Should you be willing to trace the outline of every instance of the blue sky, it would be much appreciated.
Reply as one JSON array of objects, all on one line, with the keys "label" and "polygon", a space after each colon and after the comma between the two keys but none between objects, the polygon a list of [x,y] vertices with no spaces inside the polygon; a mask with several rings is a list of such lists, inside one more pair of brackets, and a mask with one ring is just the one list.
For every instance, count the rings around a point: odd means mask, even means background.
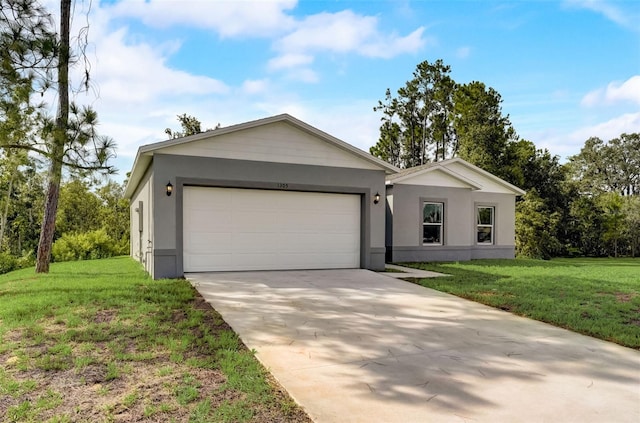
[{"label": "blue sky", "polygon": [[[502,94],[504,114],[509,114],[517,134],[564,158],[577,153],[587,137],[598,136],[607,140],[623,133],[640,131],[640,1],[575,0],[557,1],[306,1],[284,0],[262,1],[162,1],[123,0],[94,3],[89,14],[92,91],[78,96],[77,101],[92,103],[100,115],[102,133],[113,137],[119,145],[117,164],[122,176],[130,169],[138,146],[165,139],[164,128],[177,128],[176,114],[186,113],[198,117],[208,129],[287,112],[366,151],[377,142],[380,115],[372,110],[388,87],[394,92],[406,82],[419,62],[441,59],[452,68],[452,77],[460,84],[478,79]],[[89,3],[77,2],[74,23],[77,28],[85,19],[82,8]],[[46,2],[55,11],[56,1]]]}]

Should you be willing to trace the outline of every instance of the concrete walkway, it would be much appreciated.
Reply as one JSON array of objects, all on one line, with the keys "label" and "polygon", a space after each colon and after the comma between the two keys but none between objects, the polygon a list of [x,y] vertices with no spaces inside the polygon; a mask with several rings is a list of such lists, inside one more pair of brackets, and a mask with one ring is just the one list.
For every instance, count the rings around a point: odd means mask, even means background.
[{"label": "concrete walkway", "polygon": [[430,271],[406,267],[398,265],[390,264],[386,264],[385,267],[387,270],[384,275],[400,279],[413,278],[431,278],[436,277],[447,276],[446,274]]},{"label": "concrete walkway", "polygon": [[193,274],[186,275],[202,294],[233,328],[299,404],[319,423],[342,422],[640,422],[640,352],[543,324],[366,270],[331,270],[326,271],[252,272]]}]

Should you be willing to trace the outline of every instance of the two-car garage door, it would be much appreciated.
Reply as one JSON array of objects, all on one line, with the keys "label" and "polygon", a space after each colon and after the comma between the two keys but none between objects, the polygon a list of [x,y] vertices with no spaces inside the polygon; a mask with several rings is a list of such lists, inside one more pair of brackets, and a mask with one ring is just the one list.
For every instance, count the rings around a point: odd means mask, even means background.
[{"label": "two-car garage door", "polygon": [[360,268],[360,195],[223,188],[185,187],[183,201],[183,266],[185,272],[212,271],[261,270],[341,268]]}]

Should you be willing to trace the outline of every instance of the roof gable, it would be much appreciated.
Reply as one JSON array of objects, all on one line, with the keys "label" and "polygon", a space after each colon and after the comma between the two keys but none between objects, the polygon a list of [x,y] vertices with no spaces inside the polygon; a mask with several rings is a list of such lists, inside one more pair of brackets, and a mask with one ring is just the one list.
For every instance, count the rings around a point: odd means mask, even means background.
[{"label": "roof gable", "polygon": [[[480,192],[502,193],[518,195],[522,195],[526,192],[519,188],[486,171],[459,158],[455,158],[443,161],[431,163],[421,166],[403,170],[396,174],[387,177],[388,184],[407,184],[432,186],[461,187],[467,187]],[[453,183],[447,184],[447,180],[440,177],[434,177],[439,173],[442,175],[447,175]]]},{"label": "roof gable", "polygon": [[397,172],[399,169],[349,144],[311,126],[287,114],[282,114],[276,116],[235,125],[180,138],[142,146],[138,150],[125,195],[129,195],[133,192],[146,168],[151,164],[153,154],[157,153],[261,161],[381,170],[389,174]]},{"label": "roof gable", "polygon": [[257,161],[341,167],[377,170],[381,170],[380,164],[376,163],[323,138],[303,130],[287,121],[275,121],[263,125],[220,134],[212,130],[209,137],[175,145],[156,149],[156,153]]},{"label": "roof gable", "polygon": [[441,166],[437,163],[433,163],[417,168],[411,168],[400,172],[387,178],[389,183],[397,184],[433,186],[455,188],[465,188],[473,190],[480,190],[482,187],[470,179],[454,172],[445,167]]}]

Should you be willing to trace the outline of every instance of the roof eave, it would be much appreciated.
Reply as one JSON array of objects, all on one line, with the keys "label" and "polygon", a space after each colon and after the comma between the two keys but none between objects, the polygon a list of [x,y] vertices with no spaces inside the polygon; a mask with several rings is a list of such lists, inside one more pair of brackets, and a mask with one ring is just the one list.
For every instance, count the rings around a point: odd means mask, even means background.
[{"label": "roof eave", "polygon": [[385,182],[391,185],[428,173],[436,171],[440,171],[469,186],[470,190],[478,190],[482,189],[482,186],[469,179],[462,175],[443,166],[436,162],[431,166],[416,172],[412,172]]},{"label": "roof eave", "polygon": [[131,199],[133,196],[140,182],[148,168],[152,160],[152,154],[142,152],[142,146],[138,151],[132,167],[132,170],[126,185],[124,193],[124,198]]},{"label": "roof eave", "polygon": [[495,182],[512,191],[516,195],[523,195],[527,193],[520,188],[487,171],[464,160],[460,158],[456,157],[447,161],[451,163],[456,162],[461,164],[491,179]]},{"label": "roof eave", "polygon": [[215,137],[242,130],[249,129],[277,122],[288,122],[303,131],[323,139],[335,146],[368,162],[384,170],[386,175],[398,173],[400,169],[368,153],[310,125],[288,114],[281,114],[265,118],[233,125],[179,138],[167,140],[141,146],[138,150],[125,191],[125,197],[130,199],[133,194],[150,163],[154,152],[160,149],[181,145],[211,137]]}]

